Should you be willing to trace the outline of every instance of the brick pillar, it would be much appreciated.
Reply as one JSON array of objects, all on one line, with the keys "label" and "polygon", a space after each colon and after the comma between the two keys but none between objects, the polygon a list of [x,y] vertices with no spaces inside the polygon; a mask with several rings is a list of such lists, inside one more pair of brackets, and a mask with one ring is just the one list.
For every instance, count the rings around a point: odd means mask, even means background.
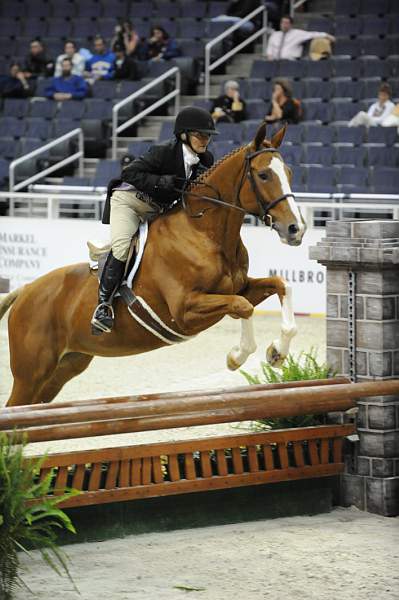
[{"label": "brick pillar", "polygon": [[[327,222],[327,237],[310,249],[310,257],[327,266],[327,362],[340,374],[348,375],[357,381],[399,378],[399,221],[365,221],[343,222]],[[388,516],[399,515],[399,396],[377,396],[358,401],[359,412],[357,416],[358,440],[347,459],[347,471],[342,479],[342,505],[353,504],[362,509]],[[351,337],[355,342],[351,353]]]}]

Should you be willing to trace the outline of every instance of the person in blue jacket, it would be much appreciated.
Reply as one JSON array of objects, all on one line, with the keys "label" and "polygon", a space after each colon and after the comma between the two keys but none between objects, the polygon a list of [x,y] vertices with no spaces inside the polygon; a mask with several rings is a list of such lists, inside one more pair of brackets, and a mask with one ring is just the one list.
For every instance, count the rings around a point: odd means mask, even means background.
[{"label": "person in blue jacket", "polygon": [[96,80],[101,79],[105,80],[112,79],[114,75],[114,64],[116,57],[114,53],[107,49],[104,39],[100,36],[96,36],[94,40],[94,52],[90,59],[86,63],[86,70],[89,76]]},{"label": "person in blue jacket", "polygon": [[78,100],[85,98],[88,92],[88,83],[80,76],[72,74],[72,61],[68,58],[64,58],[61,65],[62,73],[60,77],[53,77],[49,86],[46,88],[45,93],[46,97],[58,101],[62,101],[71,99]]},{"label": "person in blue jacket", "polygon": [[145,60],[159,61],[160,60],[170,60],[181,55],[181,51],[176,41],[172,39],[163,27],[159,26],[154,26],[151,30],[149,39],[143,45],[141,58]]}]

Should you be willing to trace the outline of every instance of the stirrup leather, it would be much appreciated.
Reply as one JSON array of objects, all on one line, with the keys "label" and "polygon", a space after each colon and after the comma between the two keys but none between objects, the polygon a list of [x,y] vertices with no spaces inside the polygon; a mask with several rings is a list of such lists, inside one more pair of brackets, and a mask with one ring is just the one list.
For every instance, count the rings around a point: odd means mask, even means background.
[{"label": "stirrup leather", "polygon": [[105,325],[97,319],[96,314],[99,308],[106,307],[109,313],[109,317],[110,317],[113,324],[115,318],[113,306],[109,303],[103,302],[96,306],[96,307],[91,320],[91,325],[101,331],[107,333],[111,333],[112,328]]}]

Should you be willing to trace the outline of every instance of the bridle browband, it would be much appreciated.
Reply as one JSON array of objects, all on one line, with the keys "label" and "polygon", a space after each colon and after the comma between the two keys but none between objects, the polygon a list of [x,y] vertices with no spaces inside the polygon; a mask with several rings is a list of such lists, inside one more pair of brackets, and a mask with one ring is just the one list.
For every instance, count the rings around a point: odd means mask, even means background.
[{"label": "bridle browband", "polygon": [[[178,190],[181,194],[182,205],[191,218],[201,218],[209,208],[204,209],[195,214],[190,211],[185,198],[186,192],[190,195],[212,203],[218,205],[260,218],[266,225],[266,220],[269,216],[271,226],[272,220],[269,211],[276,207],[282,201],[291,196],[295,201],[295,195],[291,193],[284,194],[268,203],[264,203],[254,176],[254,171],[251,164],[252,159],[259,155],[268,152],[280,152],[275,148],[263,148],[256,151],[246,153],[244,167],[236,197],[236,202],[232,204],[226,202],[221,199],[220,192],[213,186],[206,182],[200,182],[185,180],[182,190]],[[259,208],[259,213],[253,213],[242,208],[240,201],[240,195],[246,176],[249,180]],[[205,185],[211,189],[217,194],[217,198],[212,197],[199,194],[187,190],[187,186],[191,184],[196,185]]]}]

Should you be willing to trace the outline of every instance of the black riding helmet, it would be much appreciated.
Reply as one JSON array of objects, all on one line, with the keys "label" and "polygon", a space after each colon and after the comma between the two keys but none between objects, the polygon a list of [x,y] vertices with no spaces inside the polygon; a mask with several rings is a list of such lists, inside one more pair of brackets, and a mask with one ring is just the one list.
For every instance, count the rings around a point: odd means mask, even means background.
[{"label": "black riding helmet", "polygon": [[178,114],[175,121],[174,134],[178,137],[183,133],[194,131],[211,135],[218,135],[219,133],[215,128],[214,122],[209,112],[199,107],[185,107]]}]

